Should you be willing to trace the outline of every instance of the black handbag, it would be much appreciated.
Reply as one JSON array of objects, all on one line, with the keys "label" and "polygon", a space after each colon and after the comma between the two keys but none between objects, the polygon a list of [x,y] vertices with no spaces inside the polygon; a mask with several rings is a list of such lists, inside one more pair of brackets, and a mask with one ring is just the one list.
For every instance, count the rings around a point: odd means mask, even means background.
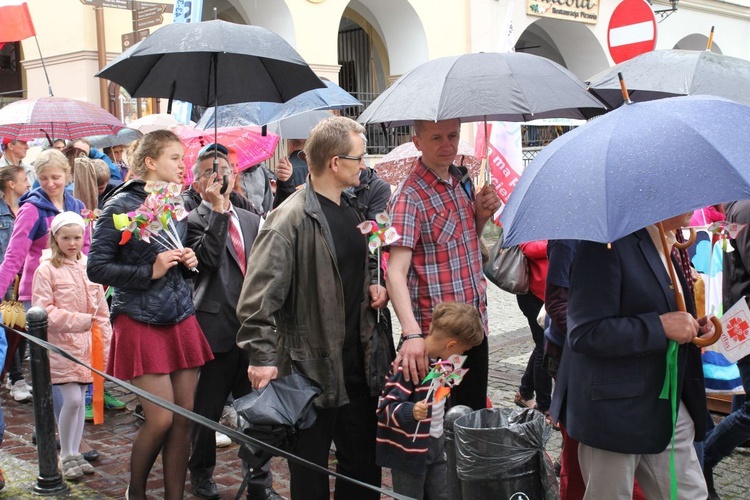
[{"label": "black handbag", "polygon": [[373,310],[375,314],[380,316],[379,321],[376,321],[369,351],[369,363],[368,384],[372,396],[379,396],[385,386],[386,378],[389,373],[391,365],[396,356],[394,342],[390,310],[385,308],[378,311]]},{"label": "black handbag", "polygon": [[502,248],[504,239],[502,229],[500,236],[489,252],[489,257],[483,268],[484,273],[488,280],[503,290],[515,294],[525,294],[529,292],[530,274],[528,261],[517,244],[508,248]]}]

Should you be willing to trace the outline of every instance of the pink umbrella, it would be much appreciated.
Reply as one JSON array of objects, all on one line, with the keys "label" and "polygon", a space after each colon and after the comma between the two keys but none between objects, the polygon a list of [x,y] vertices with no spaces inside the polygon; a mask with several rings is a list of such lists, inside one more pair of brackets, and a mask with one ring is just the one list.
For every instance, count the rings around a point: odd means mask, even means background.
[{"label": "pink umbrella", "polygon": [[25,99],[14,102],[0,109],[0,136],[28,140],[46,136],[57,139],[76,139],[94,135],[113,135],[126,126],[120,120],[102,108],[84,101],[60,97],[43,97],[34,99]]},{"label": "pink umbrella", "polygon": [[[412,142],[407,142],[397,147],[378,161],[373,167],[382,179],[392,185],[396,185],[403,181],[413,169],[417,160],[421,155]],[[471,176],[473,177],[478,175],[482,160],[474,156],[474,149],[467,143],[460,140],[458,148],[458,153],[454,162],[455,165],[467,167]]]},{"label": "pink umbrella", "polygon": [[[227,147],[232,155],[236,155],[236,165],[239,171],[245,170],[272,157],[279,141],[279,136],[269,133],[265,136],[261,135],[261,127],[224,127],[218,129],[218,137],[217,142]],[[214,143],[214,132],[205,130],[197,129],[193,127],[181,126],[173,130],[182,140],[185,148],[184,161],[187,168],[185,183],[189,184],[193,182],[193,177],[191,169],[200,151],[204,146]]]}]

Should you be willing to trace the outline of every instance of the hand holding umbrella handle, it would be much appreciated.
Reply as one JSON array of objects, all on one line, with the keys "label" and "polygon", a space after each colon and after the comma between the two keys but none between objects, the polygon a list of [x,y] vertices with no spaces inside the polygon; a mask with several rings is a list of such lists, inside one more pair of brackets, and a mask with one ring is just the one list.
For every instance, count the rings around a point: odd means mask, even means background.
[{"label": "hand holding umbrella handle", "polygon": [[[668,246],[662,224],[658,222],[657,226],[659,230],[662,245],[669,273],[673,286],[676,304],[679,311],[686,312],[686,306],[684,298],[677,285],[677,281],[672,261],[670,257],[671,253]],[[691,341],[695,346],[703,347],[712,345],[718,341],[722,333],[722,329],[721,324],[718,318],[712,316],[711,321],[714,325],[715,329],[715,333],[712,337],[705,339],[696,337]],[[694,237],[693,233],[690,237]]]},{"label": "hand holding umbrella handle", "polygon": [[692,341],[693,344],[700,347],[706,347],[715,344],[720,338],[722,334],[722,328],[721,321],[717,317],[713,316],[710,319],[714,326],[715,331],[713,335],[709,338],[705,338],[695,337]]}]

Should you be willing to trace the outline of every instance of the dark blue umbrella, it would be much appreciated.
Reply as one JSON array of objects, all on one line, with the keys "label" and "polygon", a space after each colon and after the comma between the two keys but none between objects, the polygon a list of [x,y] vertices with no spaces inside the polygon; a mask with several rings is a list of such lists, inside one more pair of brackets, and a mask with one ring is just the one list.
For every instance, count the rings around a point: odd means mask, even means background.
[{"label": "dark blue umbrella", "polygon": [[664,99],[627,105],[598,118],[560,137],[541,150],[523,174],[500,218],[505,234],[505,246],[541,239],[571,239],[612,242],[641,228],[676,215],[717,203],[750,198],[750,107],[717,97],[702,95]]},{"label": "dark blue umbrella", "polygon": [[[308,111],[317,110],[342,109],[357,106],[362,106],[363,104],[343,89],[331,81],[324,81],[326,87],[307,91],[282,104],[270,102],[251,102],[224,106],[220,106],[218,111],[219,119],[218,127],[264,125],[282,120]],[[208,109],[196,126],[198,128],[207,129],[213,127],[216,113],[213,109]]]}]

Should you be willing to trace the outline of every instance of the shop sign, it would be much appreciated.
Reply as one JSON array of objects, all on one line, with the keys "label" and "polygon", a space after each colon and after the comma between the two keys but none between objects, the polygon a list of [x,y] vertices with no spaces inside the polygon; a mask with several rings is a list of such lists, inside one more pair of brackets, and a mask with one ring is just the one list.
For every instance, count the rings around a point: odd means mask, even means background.
[{"label": "shop sign", "polygon": [[527,5],[526,14],[534,16],[586,23],[591,24],[597,24],[599,15],[599,0],[527,0]]}]

